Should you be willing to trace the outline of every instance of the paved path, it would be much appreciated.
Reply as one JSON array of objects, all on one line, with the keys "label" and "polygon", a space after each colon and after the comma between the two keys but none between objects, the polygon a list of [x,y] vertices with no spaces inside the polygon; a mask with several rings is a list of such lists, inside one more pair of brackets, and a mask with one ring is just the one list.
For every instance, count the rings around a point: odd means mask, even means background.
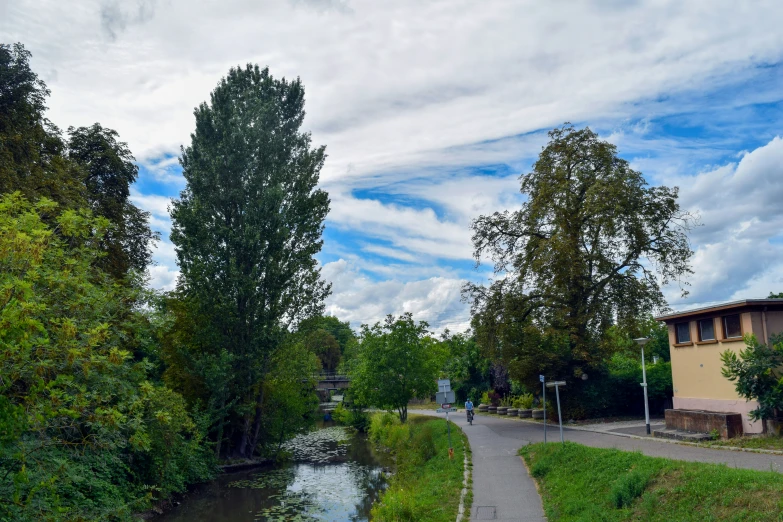
[{"label": "paved path", "polygon": [[[541,500],[534,483],[517,452],[520,447],[527,443],[515,437],[496,432],[493,425],[500,419],[487,419],[486,423],[483,418],[476,416],[473,426],[467,425],[464,411],[449,415],[450,419],[460,426],[468,437],[472,452],[473,503],[470,520],[495,520],[511,522],[545,521]],[[445,417],[432,411],[411,411],[410,413],[433,415]],[[481,516],[490,513],[494,507],[495,516]],[[506,419],[506,423],[513,422]]]},{"label": "paved path", "polygon": [[[528,521],[544,519],[541,501],[534,484],[521,460],[516,454],[519,448],[529,443],[543,441],[543,424],[535,423],[492,415],[476,415],[473,426],[466,425],[464,411],[450,415],[469,437],[473,454],[473,488],[474,496],[471,520],[483,520],[477,517],[477,509],[484,506],[495,506],[497,511],[496,520],[509,521]],[[783,455],[779,455],[712,449],[677,444],[651,438],[640,439],[630,438],[607,432],[602,433],[564,428],[564,439],[593,447],[621,449],[627,451],[638,451],[648,456],[669,458],[678,460],[725,464],[731,467],[759,470],[783,472]],[[557,424],[548,426],[547,439],[551,442],[559,441],[559,432]],[[414,413],[446,417],[431,410],[410,411]]]}]

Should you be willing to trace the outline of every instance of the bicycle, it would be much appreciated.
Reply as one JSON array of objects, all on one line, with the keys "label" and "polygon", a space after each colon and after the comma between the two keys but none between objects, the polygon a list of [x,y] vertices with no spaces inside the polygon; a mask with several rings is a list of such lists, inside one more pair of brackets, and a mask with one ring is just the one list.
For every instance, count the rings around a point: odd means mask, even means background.
[{"label": "bicycle", "polygon": [[473,410],[467,410],[467,419],[470,425],[472,425],[474,414]]}]

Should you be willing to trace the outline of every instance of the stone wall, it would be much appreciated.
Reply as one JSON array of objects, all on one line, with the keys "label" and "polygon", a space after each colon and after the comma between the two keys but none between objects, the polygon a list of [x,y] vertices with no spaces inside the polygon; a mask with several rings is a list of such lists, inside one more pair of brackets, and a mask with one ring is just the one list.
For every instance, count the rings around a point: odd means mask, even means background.
[{"label": "stone wall", "polygon": [[690,432],[701,433],[710,433],[714,430],[717,430],[721,438],[725,439],[742,436],[743,434],[742,416],[738,413],[730,413],[690,410],[669,409],[665,411],[665,420],[667,429],[676,429]]}]

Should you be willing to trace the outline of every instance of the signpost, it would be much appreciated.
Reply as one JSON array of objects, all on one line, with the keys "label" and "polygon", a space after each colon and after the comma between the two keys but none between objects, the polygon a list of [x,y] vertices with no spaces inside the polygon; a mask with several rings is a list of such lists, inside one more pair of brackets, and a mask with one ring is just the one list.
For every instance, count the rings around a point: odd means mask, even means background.
[{"label": "signpost", "polygon": [[441,407],[436,410],[437,413],[446,413],[448,440],[449,449],[448,449],[449,459],[453,459],[453,448],[451,444],[450,429],[449,412],[456,412],[457,408],[452,407],[451,403],[455,401],[454,393],[451,389],[450,384],[450,380],[446,379],[438,380],[438,390],[436,397],[437,402],[441,403]]},{"label": "signpost", "polygon": [[559,397],[559,387],[567,385],[565,381],[553,381],[546,383],[546,387],[554,387],[556,392],[558,413],[559,424],[561,443],[565,444],[564,443],[564,439],[563,432],[561,411]]},{"label": "signpost", "polygon": [[543,401],[544,419],[544,443],[548,442],[547,441],[547,428],[546,405],[546,397],[545,376],[540,374],[539,378],[542,385],[543,394],[543,398],[542,403]]}]

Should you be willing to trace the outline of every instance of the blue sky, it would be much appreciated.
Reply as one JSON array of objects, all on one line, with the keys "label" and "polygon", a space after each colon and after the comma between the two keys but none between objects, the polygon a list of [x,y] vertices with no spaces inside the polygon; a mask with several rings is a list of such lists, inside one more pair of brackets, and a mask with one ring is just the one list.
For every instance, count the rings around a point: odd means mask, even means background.
[{"label": "blue sky", "polygon": [[682,207],[698,213],[702,224],[690,233],[695,252],[689,298],[682,300],[676,288],[665,289],[672,307],[679,309],[741,297],[762,297],[783,290],[783,64],[783,6],[778,2],[601,0],[565,3],[532,1],[476,1],[242,0],[192,4],[183,0],[95,0],[75,2],[0,1],[0,33],[3,41],[22,41],[33,54],[33,65],[52,90],[49,117],[61,127],[99,122],[117,130],[137,157],[141,169],[133,200],[153,214],[153,226],[163,232],[150,282],[160,288],[171,288],[177,273],[166,206],[184,186],[177,160],[180,145],[186,144],[193,129],[193,111],[232,65],[253,62],[269,66],[274,76],[301,77],[307,91],[306,128],[329,155],[321,177],[333,200],[319,260],[334,289],[326,310],[356,325],[408,310],[437,329],[466,329],[470,317],[459,291],[466,280],[485,281],[491,276],[491,265],[473,266],[469,224],[479,214],[519,207],[518,176],[529,169],[551,128],[568,121],[597,131],[653,183],[680,186]]}]

